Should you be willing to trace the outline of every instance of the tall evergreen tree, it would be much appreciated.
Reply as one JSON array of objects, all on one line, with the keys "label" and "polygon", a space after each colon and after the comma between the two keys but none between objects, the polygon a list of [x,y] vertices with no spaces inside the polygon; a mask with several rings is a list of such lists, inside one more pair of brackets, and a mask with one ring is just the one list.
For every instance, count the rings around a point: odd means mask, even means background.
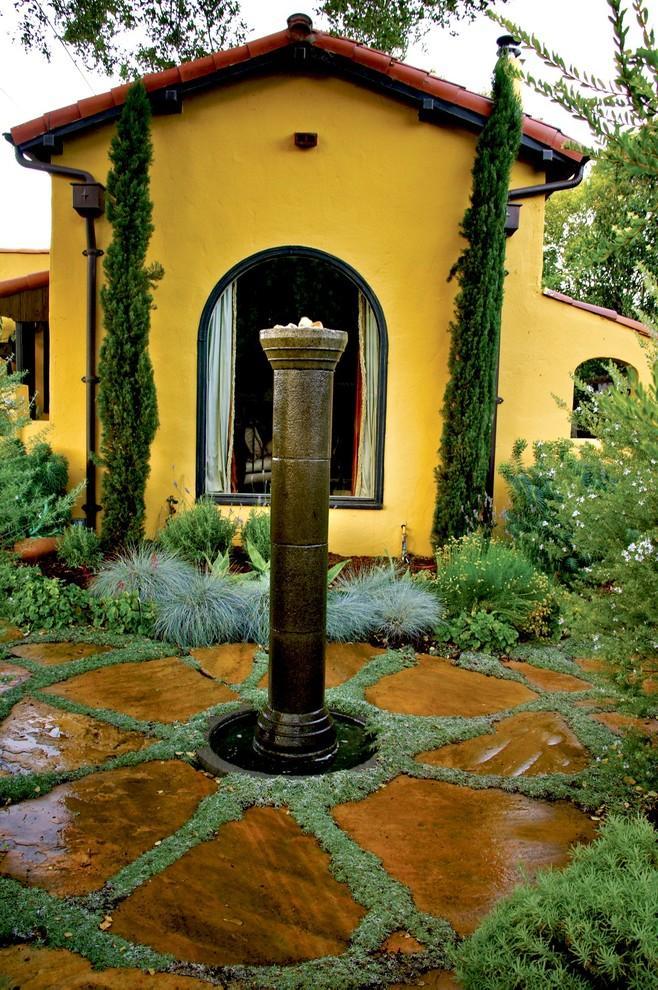
[{"label": "tall evergreen tree", "polygon": [[435,545],[466,532],[483,510],[491,441],[503,290],[506,235],[504,230],[510,170],[520,145],[522,111],[515,87],[515,68],[504,51],[499,57],[494,71],[492,112],[479,138],[473,170],[471,200],[462,222],[461,232],[468,244],[450,275],[457,275],[459,290],[456,297],[449,362],[450,379],[446,388],[443,407],[443,431],[440,450],[440,464],[436,471],[437,495],[432,535]]},{"label": "tall evergreen tree", "polygon": [[102,540],[107,547],[115,547],[143,537],[145,484],[149,473],[150,446],[158,425],[156,394],[148,347],[154,271],[144,264],[152,230],[152,206],[149,195],[149,168],[152,158],[150,131],[150,109],[145,87],[140,81],[130,89],[110,149],[111,168],[107,182],[107,215],[113,229],[112,241],[104,258],[105,284],[101,291],[105,333],[100,352],[99,370],[100,382],[98,401],[102,430],[101,453],[106,470],[103,479]]}]

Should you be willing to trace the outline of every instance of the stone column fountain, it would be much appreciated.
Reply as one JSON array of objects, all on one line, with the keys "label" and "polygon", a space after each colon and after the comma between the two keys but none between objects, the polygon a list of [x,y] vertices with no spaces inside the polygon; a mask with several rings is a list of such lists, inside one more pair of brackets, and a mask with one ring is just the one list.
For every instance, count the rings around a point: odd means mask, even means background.
[{"label": "stone column fountain", "polygon": [[261,330],[260,339],[274,372],[273,445],[271,499],[270,639],[268,703],[260,713],[248,708],[210,719],[207,743],[197,754],[202,765],[216,775],[239,771],[259,775],[295,774],[304,775],[371,766],[374,761],[374,743],[362,721],[348,715],[327,710],[324,699],[332,399],[334,370],[347,342],[347,334],[304,320],[298,325]]},{"label": "stone column fountain", "polygon": [[254,740],[254,751],[262,755],[292,762],[318,765],[332,761],[337,747],[335,727],[324,703],[328,542],[332,405],[334,370],[347,342],[347,333],[320,327],[299,325],[262,330],[259,338],[274,372],[273,441],[271,495],[270,648],[268,705],[259,715]]}]

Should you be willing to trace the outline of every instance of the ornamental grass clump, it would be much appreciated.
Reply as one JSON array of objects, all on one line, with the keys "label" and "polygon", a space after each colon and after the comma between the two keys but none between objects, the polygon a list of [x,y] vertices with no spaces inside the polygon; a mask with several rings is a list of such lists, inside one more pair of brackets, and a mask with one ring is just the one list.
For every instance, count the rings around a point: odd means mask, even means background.
[{"label": "ornamental grass clump", "polygon": [[141,602],[157,602],[178,592],[182,592],[197,573],[191,566],[171,553],[146,544],[138,544],[113,559],[106,561],[93,582],[90,589],[95,596],[105,598],[114,598],[126,592],[135,593]]},{"label": "ornamental grass clump", "polygon": [[218,555],[226,553],[237,530],[239,523],[236,518],[221,515],[211,499],[200,499],[195,505],[180,512],[170,518],[158,536],[158,542],[164,549],[197,566],[203,566],[208,560],[214,561]]},{"label": "ornamental grass clump", "polygon": [[596,987],[611,990],[654,990],[658,984],[658,833],[642,818],[628,820],[612,817],[603,828],[600,837],[590,845],[577,847],[571,863],[565,870],[543,870],[532,884],[524,884],[496,906],[473,935],[456,952],[456,973],[464,990],[591,990]]},{"label": "ornamental grass clump", "polygon": [[235,585],[241,602],[240,615],[240,634],[238,638],[246,642],[254,642],[263,645],[268,643],[269,635],[269,574],[259,576],[252,580],[244,580]]},{"label": "ornamental grass clump", "polygon": [[155,636],[185,648],[206,646],[224,642],[234,642],[242,639],[242,611],[244,602],[235,582],[227,577],[221,578],[195,571],[185,585],[164,596],[159,602],[155,624]]},{"label": "ornamental grass clump", "polygon": [[489,540],[476,533],[452,541],[442,548],[437,555],[437,576],[432,584],[445,609],[448,621],[482,612],[493,615],[523,636],[548,636],[557,608],[555,594],[548,578],[539,572],[527,558],[512,545],[496,540]]}]

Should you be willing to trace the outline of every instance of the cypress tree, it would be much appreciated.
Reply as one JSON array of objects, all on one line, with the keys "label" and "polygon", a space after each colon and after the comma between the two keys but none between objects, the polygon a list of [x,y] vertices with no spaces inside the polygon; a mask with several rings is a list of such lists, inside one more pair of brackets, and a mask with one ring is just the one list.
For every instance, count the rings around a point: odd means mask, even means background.
[{"label": "cypress tree", "polygon": [[482,515],[486,504],[485,493],[491,442],[503,291],[506,235],[504,230],[510,172],[520,144],[522,111],[515,89],[515,69],[504,51],[496,63],[493,80],[493,108],[478,141],[472,176],[471,200],[459,230],[468,244],[452,270],[459,283],[454,318],[450,326],[452,338],[449,359],[450,376],[443,402],[443,431],[436,474],[437,494],[432,534],[433,543],[437,545],[467,532]]},{"label": "cypress tree", "polygon": [[149,195],[149,168],[152,158],[150,131],[150,109],[145,88],[139,81],[129,90],[110,149],[111,168],[107,180],[107,217],[112,226],[112,240],[104,259],[105,284],[101,291],[105,333],[100,352],[99,369],[100,382],[98,402],[102,430],[101,453],[104,466],[103,491],[102,541],[106,547],[116,547],[143,537],[145,508],[144,497],[149,468],[150,447],[158,425],[156,393],[148,346],[154,272],[144,264],[152,230],[152,206]]}]

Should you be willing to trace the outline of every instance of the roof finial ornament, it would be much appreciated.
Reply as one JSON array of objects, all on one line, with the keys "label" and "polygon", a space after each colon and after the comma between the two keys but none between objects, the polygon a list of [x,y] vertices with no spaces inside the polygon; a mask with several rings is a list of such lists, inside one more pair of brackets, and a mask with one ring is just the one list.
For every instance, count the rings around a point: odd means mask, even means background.
[{"label": "roof finial ornament", "polygon": [[312,21],[309,15],[302,13],[292,13],[287,19],[287,25],[290,32],[295,34],[302,38],[306,38],[313,33],[313,26]]},{"label": "roof finial ornament", "polygon": [[521,55],[521,50],[520,46],[521,42],[512,35],[507,34],[500,36],[497,40],[498,49],[497,54],[499,58],[502,54],[507,54],[517,58]]}]

